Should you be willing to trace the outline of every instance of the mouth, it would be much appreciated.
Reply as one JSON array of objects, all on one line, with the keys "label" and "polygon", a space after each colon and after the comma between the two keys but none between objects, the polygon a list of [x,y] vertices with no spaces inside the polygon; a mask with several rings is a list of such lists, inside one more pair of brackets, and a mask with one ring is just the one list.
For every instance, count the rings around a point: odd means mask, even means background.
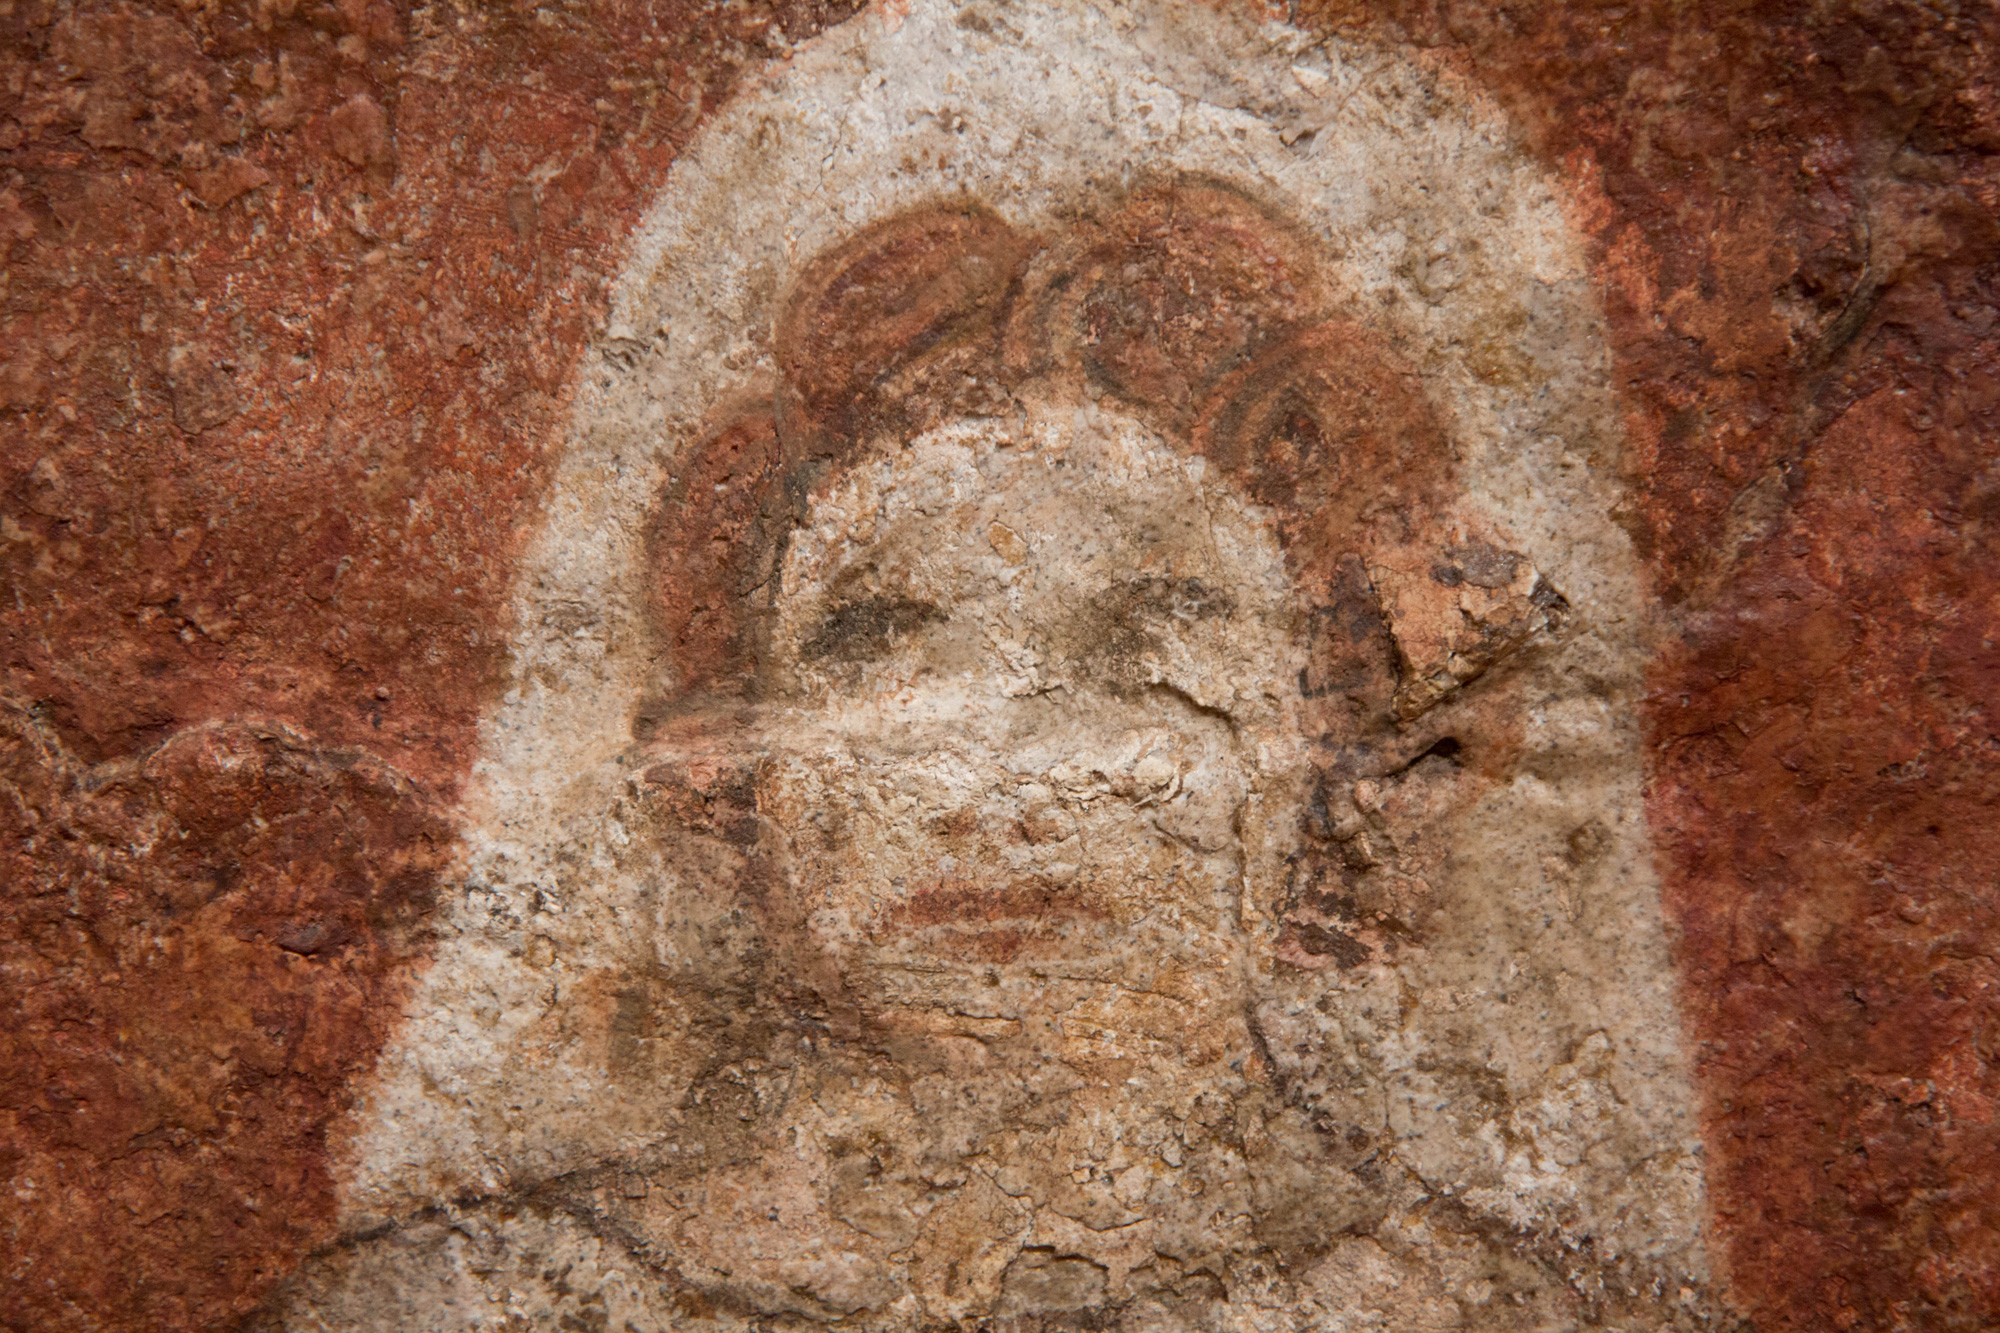
[{"label": "mouth", "polygon": [[944,963],[1003,964],[1041,959],[1053,960],[1076,953],[1079,946],[1102,945],[1103,937],[1117,926],[1108,910],[1071,890],[1034,882],[998,887],[960,882],[922,887],[884,915],[876,944],[899,954],[919,953]]}]

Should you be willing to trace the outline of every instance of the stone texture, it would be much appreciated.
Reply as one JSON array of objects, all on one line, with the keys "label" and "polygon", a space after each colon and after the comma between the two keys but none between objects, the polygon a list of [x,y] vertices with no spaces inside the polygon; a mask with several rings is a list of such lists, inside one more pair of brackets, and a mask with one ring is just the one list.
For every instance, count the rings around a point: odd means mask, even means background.
[{"label": "stone texture", "polygon": [[329,1123],[392,1025],[408,967],[423,947],[436,874],[451,838],[450,821],[404,779],[364,754],[316,749],[279,726],[233,723],[188,728],[146,755],[92,765],[76,762],[45,723],[9,706],[0,771],[9,903],[0,950],[10,1001],[2,1061],[8,1179],[6,1320],[15,1327],[86,1326],[123,1307],[132,1319],[196,1327],[264,1287],[318,1243],[331,1194]]},{"label": "stone texture", "polygon": [[490,716],[467,813],[468,896],[439,912],[440,943],[356,1120],[343,1250],[311,1265],[270,1310],[284,1328],[507,1300],[513,1280],[431,1262],[426,1217],[537,1218],[561,1247],[593,1237],[681,1304],[683,1325],[1302,1327],[1728,1319],[1709,1277],[1700,1155],[1642,809],[1637,703],[1649,627],[1630,540],[1614,525],[1616,424],[1582,258],[1553,195],[1465,85],[1361,46],[1219,16],[929,3],[845,24],[746,91],[693,143],[634,244],[608,323],[634,333],[598,356],[517,585],[513,674]]},{"label": "stone texture", "polygon": [[1990,887],[2000,848],[1979,809],[1993,802],[1994,608],[1989,560],[1994,396],[1995,14],[1983,7],[1936,11],[1893,5],[1557,15],[1524,7],[1460,5],[1329,17],[1336,25],[1388,23],[1417,42],[1459,49],[1519,115],[1542,153],[1580,180],[1626,404],[1637,499],[1626,517],[1678,627],[1652,677],[1653,809],[1668,903],[1682,925],[1683,983],[1710,1123],[1710,1180],[1739,1298],[1763,1328],[1975,1328],[1996,1309],[1994,1152]]},{"label": "stone texture", "polygon": [[[200,783],[176,789],[196,810],[84,801],[76,839],[8,822],[6,1025],[10,1040],[0,1241],[4,1318],[13,1328],[215,1328],[253,1307],[281,1274],[334,1234],[330,1137],[395,1008],[430,888],[396,878],[431,867],[504,639],[498,628],[515,531],[543,484],[537,433],[557,430],[576,348],[591,336],[606,276],[581,261],[621,234],[704,106],[719,101],[778,19],[804,32],[814,15],[606,11],[563,26],[516,14],[286,4],[199,9],[18,4],[7,7],[0,98],[4,498],[0,524],[5,694],[38,735],[23,783],[67,793],[109,765],[186,763],[215,744],[209,727],[272,719],[278,736],[302,765],[348,763],[420,789],[410,814],[364,783],[352,819],[307,775],[266,801],[234,798],[241,827],[201,811]],[[416,921],[359,914],[332,954],[287,954],[280,930],[375,894],[373,860]],[[213,867],[279,856],[217,899]],[[214,845],[191,853],[133,839],[157,826]],[[121,889],[108,877],[122,859],[150,887]],[[121,959],[152,931],[159,956]],[[162,922],[160,894],[188,908]]]},{"label": "stone texture", "polygon": [[[605,290],[679,146],[737,76],[835,16],[800,10],[14,5],[0,86],[4,485],[6,691],[13,698],[10,856],[48,819],[78,832],[9,872],[10,1016],[5,1255],[15,1327],[205,1327],[228,1321],[335,1230],[327,1141],[388,1027],[430,895],[431,851],[475,756],[475,721],[500,691],[508,586],[594,352],[637,358],[654,330],[601,322]],[[1980,7],[1301,5],[1290,18],[1449,72],[1497,101],[1583,236],[1625,439],[1621,509],[1662,609],[1648,715],[1649,810],[1707,1126],[1709,1187],[1733,1299],[1764,1328],[1980,1327],[1996,1310],[1991,956],[1992,460],[1993,14]],[[1325,1307],[1354,1311],[1403,1286],[1406,1325],[1448,1324],[1456,1297],[1371,1238],[1333,1246],[1313,1280]],[[1248,88],[1176,53],[1171,16],[1139,37],[1180,87],[1311,143],[1320,70]],[[471,1267],[521,1264],[523,1298],[589,1321],[570,1294],[529,1297],[531,1258],[602,1252],[558,1218],[410,1229]],[[287,1033],[346,1012],[352,1033],[269,1071],[221,997],[269,985]],[[1006,1288],[1020,1316],[1094,1280],[1051,1251]],[[1289,957],[1337,967],[1339,917],[1300,902]],[[153,929],[167,957],[220,959],[163,984],[158,960],[110,965],[112,941]],[[1587,822],[1548,857],[1546,882],[1569,893],[1603,846]],[[221,822],[247,782],[296,848],[280,867],[255,821]],[[276,938],[304,917],[352,920],[340,944],[294,954]],[[709,777],[683,797],[727,822],[732,787]],[[1448,283],[1452,254],[1411,253],[1414,277]],[[1506,337],[1470,350],[1500,376],[1517,365]],[[212,897],[229,858],[273,868]],[[121,1025],[158,1065],[101,1054]],[[199,853],[144,840],[154,828],[198,830]],[[219,1130],[246,1096],[261,1097],[254,1132]],[[1369,600],[1336,593],[1326,605],[1365,622]],[[21,1182],[69,1181],[60,1209]],[[230,1221],[239,1198],[259,1200],[261,1226]],[[1154,318],[1207,317],[1159,295]],[[149,894],[115,901],[116,866]]]}]

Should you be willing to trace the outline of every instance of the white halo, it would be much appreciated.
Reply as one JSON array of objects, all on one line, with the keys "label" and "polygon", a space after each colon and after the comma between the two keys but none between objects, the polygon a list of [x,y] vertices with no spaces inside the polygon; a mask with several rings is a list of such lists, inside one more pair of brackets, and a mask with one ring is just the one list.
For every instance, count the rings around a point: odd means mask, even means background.
[{"label": "white halo", "polygon": [[[661,482],[714,406],[771,373],[772,311],[801,265],[830,243],[927,198],[966,193],[1026,228],[1059,216],[1076,197],[1158,172],[1199,172],[1238,183],[1300,221],[1320,242],[1333,285],[1402,341],[1453,441],[1465,503],[1508,529],[1590,625],[1591,669],[1617,689],[1635,689],[1645,647],[1642,581],[1627,541],[1611,520],[1618,435],[1600,319],[1560,197],[1490,104],[1448,76],[1379,49],[1314,39],[1281,25],[1058,0],[917,0],[903,16],[875,9],[799,48],[738,93],[682,157],[631,247],[602,345],[592,350],[538,535],[519,567],[510,686],[482,727],[462,892],[442,906],[442,941],[352,1131],[343,1223],[351,1232],[440,1200],[511,1188],[635,1150],[654,1132],[596,1071],[567,1051],[547,1018],[576,978],[612,961],[646,931],[643,901],[614,857],[633,704],[664,671],[645,613],[645,524]],[[1673,1199],[1628,1218],[1584,1216],[1578,1225],[1678,1254],[1691,1274],[1701,1271],[1698,1148],[1638,790],[1641,760],[1633,721],[1578,695],[1529,720],[1530,744],[1589,753],[1595,765],[1514,793],[1493,820],[1605,811],[1621,865],[1618,938],[1576,941],[1577,986],[1595,994],[1627,1104],[1680,1174]],[[1531,1226],[1565,1207],[1622,1208],[1615,1191],[1578,1205],[1566,1176],[1526,1165],[1508,1178],[1529,1204],[1492,1200],[1494,1212]],[[1571,1055],[1525,1022],[1502,1058],[1547,1072]],[[536,933],[563,941],[560,966],[545,970],[532,955]]]}]

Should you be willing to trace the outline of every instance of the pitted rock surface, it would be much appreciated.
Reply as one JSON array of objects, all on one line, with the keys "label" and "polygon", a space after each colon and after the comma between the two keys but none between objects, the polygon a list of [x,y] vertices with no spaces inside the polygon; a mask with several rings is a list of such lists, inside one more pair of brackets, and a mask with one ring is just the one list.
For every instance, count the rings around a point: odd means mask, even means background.
[{"label": "pitted rock surface", "polygon": [[[800,1321],[856,1326],[1322,1327],[1328,1319],[1496,1327],[1658,1312],[1687,1327],[1727,1317],[1709,1273],[1700,1155],[1640,800],[1637,693],[1648,623],[1611,473],[1579,461],[1617,450],[1598,321],[1555,199],[1464,90],[1408,67],[1388,76],[1428,92],[1421,112],[1343,111],[1336,99],[1378,55],[1278,28],[1020,5],[1001,26],[949,3],[866,17],[810,49],[707,129],[640,237],[612,321],[645,334],[609,350],[578,414],[519,586],[517,675],[487,721],[461,898],[354,1130],[346,1244],[300,1274],[269,1316],[288,1328],[509,1300],[519,1270],[438,1265],[434,1218],[538,1219],[521,1243],[589,1254],[607,1311],[639,1270],[688,1326]],[[1178,90],[1202,68],[1211,84],[1284,93],[1318,117],[1317,153],[1263,114]],[[1456,277],[1408,264],[1408,219],[1463,246]]]},{"label": "pitted rock surface", "polygon": [[[1082,1326],[1985,1328],[2000,1310],[1993,806],[1996,16],[1980,7],[1867,3],[1592,7],[1303,0],[1280,13],[1188,5],[820,4],[458,6],[19,0],[0,8],[0,664],[6,713],[0,1319],[8,1328]],[[1024,459],[1091,458],[1090,479],[1054,490]]]}]

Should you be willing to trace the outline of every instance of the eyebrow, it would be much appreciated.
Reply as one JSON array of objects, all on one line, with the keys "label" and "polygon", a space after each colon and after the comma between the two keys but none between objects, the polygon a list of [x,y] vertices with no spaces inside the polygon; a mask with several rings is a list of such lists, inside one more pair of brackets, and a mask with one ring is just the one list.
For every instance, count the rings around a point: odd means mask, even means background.
[{"label": "eyebrow", "polygon": [[1129,622],[1150,616],[1186,621],[1233,615],[1236,608],[1235,600],[1226,589],[1207,583],[1197,577],[1173,578],[1158,576],[1145,576],[1123,580],[1109,586],[1091,600],[1098,614]]},{"label": "eyebrow", "polygon": [[805,660],[863,661],[881,655],[897,637],[948,618],[943,610],[934,603],[905,597],[874,597],[839,605],[824,615],[810,636],[801,644],[800,655]]}]

